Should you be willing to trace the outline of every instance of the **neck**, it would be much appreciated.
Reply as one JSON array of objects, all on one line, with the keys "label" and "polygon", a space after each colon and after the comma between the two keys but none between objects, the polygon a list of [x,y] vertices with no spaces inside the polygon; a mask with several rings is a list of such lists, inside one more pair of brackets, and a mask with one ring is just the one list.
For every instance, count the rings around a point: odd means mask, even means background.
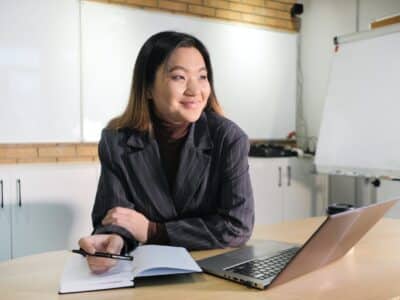
[{"label": "neck", "polygon": [[172,141],[180,139],[186,136],[187,135],[190,124],[189,122],[171,122],[161,118],[156,114],[154,113],[152,117],[152,119],[154,126],[155,133],[158,138],[161,138],[167,141]]}]

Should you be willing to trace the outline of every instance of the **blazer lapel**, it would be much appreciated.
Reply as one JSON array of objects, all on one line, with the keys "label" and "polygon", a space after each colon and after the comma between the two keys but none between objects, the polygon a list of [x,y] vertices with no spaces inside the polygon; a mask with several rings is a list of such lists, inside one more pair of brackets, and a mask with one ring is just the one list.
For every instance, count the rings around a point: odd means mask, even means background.
[{"label": "blazer lapel", "polygon": [[191,126],[187,139],[181,151],[179,168],[175,182],[174,195],[174,200],[177,212],[180,212],[184,210],[187,205],[189,205],[194,195],[205,176],[208,173],[211,161],[211,156],[205,151],[212,149],[213,145],[208,128],[207,117],[203,112],[199,120]]},{"label": "blazer lapel", "polygon": [[177,214],[171,195],[166,177],[161,164],[160,156],[157,141],[153,138],[132,134],[127,141],[127,144],[136,149],[128,154],[128,161],[132,168],[134,174],[147,196],[143,201],[148,201],[155,211],[164,219],[168,219],[175,218]]}]

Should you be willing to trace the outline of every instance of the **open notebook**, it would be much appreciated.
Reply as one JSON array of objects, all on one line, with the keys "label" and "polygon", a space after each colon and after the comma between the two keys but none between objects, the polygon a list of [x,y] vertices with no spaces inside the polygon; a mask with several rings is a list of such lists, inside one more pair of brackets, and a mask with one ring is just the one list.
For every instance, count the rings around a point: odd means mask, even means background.
[{"label": "open notebook", "polygon": [[95,274],[91,272],[84,257],[79,255],[72,255],[67,262],[61,280],[59,290],[59,294],[109,289],[134,286],[134,278],[152,276],[201,272],[200,268],[190,255],[185,248],[179,247],[152,245],[145,245],[137,247],[130,255],[134,256],[134,261],[118,261],[115,267],[102,274]]}]

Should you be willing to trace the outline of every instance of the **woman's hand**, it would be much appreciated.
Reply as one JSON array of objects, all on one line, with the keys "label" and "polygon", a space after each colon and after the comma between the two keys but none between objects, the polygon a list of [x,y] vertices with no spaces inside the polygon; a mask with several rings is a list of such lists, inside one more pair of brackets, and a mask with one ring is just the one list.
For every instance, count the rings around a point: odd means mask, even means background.
[{"label": "woman's hand", "polygon": [[130,232],[134,237],[138,241],[142,243],[146,242],[148,238],[148,234],[149,220],[142,214],[132,209],[120,207],[116,207],[109,210],[106,215],[102,221],[102,225],[117,225],[124,228]]},{"label": "woman's hand", "polygon": [[[88,253],[93,254],[97,251],[98,252],[106,252],[114,254],[120,254],[122,248],[124,244],[122,237],[116,234],[98,234],[100,235],[95,235],[84,237],[79,240],[79,246]],[[106,258],[90,256],[87,256],[87,261],[90,268],[92,272],[97,273],[102,273],[108,270],[116,264],[117,260]]]}]

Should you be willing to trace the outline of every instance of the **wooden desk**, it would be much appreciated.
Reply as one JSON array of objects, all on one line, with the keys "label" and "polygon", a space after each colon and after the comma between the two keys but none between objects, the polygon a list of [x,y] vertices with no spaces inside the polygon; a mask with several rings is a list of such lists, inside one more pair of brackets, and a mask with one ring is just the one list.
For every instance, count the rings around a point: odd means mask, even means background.
[{"label": "wooden desk", "polygon": [[[260,291],[206,274],[198,274],[147,279],[138,281],[136,288],[63,295],[57,295],[59,281],[66,259],[72,254],[65,251],[52,252],[21,258],[6,262],[0,263],[0,300],[28,299],[32,300],[63,299],[67,300],[78,299],[109,299],[128,300],[137,299],[143,300],[150,299],[170,300],[187,299],[193,300],[202,299],[232,300],[261,299],[333,299],[337,300],[346,299],[385,299],[400,300],[400,220],[386,219],[379,223],[343,258],[321,269],[269,290]],[[322,221],[322,218],[313,218],[299,221],[269,226],[257,227],[253,235],[253,240],[262,239],[273,239],[300,243],[308,237]],[[223,250],[192,252],[196,259],[223,252]]]}]

